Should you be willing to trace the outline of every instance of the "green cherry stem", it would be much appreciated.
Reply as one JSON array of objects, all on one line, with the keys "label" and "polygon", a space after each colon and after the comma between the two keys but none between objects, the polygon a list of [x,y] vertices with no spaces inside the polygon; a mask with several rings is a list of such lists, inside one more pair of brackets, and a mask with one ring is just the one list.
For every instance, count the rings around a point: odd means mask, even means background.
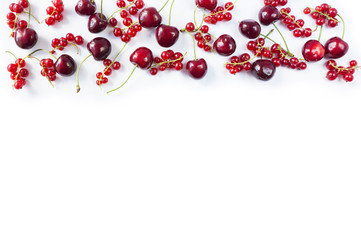
[{"label": "green cherry stem", "polygon": [[278,32],[282,38],[284,43],[285,43],[286,48],[288,53],[290,53],[290,51],[288,47],[287,43],[283,35],[274,22],[272,23],[275,28]]},{"label": "green cherry stem", "polygon": [[77,80],[77,83],[76,90],[78,94],[80,91],[79,75],[79,72],[81,67],[87,59],[91,57],[93,55],[91,54],[89,55],[82,61],[77,70],[76,76]]},{"label": "green cherry stem", "polygon": [[321,37],[323,29],[323,24],[320,28],[320,31],[318,41],[322,40],[321,39]]},{"label": "green cherry stem", "polygon": [[337,17],[338,15],[341,20],[343,25],[343,31],[342,38],[343,40],[345,36],[346,26],[345,22],[341,15],[337,14]]},{"label": "green cherry stem", "polygon": [[166,7],[170,0],[167,0],[165,4],[164,4],[160,10],[158,10],[159,13]]},{"label": "green cherry stem", "polygon": [[196,48],[195,39],[193,35],[189,32],[186,30],[185,30],[191,37],[193,41],[194,55],[195,60],[197,60],[196,52]]},{"label": "green cherry stem", "polygon": [[45,52],[49,54],[56,60],[58,59],[50,52],[46,50],[42,49],[38,49],[29,54],[28,55],[27,57],[32,57],[32,55],[40,51],[41,51]]},{"label": "green cherry stem", "polygon": [[103,0],[101,0],[101,17],[103,17]]},{"label": "green cherry stem", "polygon": [[29,10],[28,15],[28,24],[27,28],[29,28],[30,24],[31,16],[31,8],[30,4],[28,0],[26,0],[26,1],[28,5]]},{"label": "green cherry stem", "polygon": [[169,17],[169,25],[171,25],[171,23],[172,11],[175,0],[173,0],[170,8]]},{"label": "green cherry stem", "polygon": [[128,77],[124,83],[117,88],[109,91],[106,93],[108,94],[112,92],[116,91],[123,87],[129,80],[134,73],[138,66],[139,65],[135,65],[135,66],[132,71],[130,75]]},{"label": "green cherry stem", "polygon": [[8,51],[5,52],[8,53],[12,55],[15,59],[16,61],[18,59],[12,52]]}]

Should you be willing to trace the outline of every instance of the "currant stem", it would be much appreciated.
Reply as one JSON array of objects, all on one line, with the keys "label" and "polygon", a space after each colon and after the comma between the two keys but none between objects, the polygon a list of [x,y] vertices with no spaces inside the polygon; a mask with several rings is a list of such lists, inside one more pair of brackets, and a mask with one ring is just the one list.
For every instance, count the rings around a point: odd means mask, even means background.
[{"label": "currant stem", "polygon": [[56,60],[58,59],[50,52],[46,50],[42,49],[38,49],[34,51],[27,56],[28,57],[32,57],[32,55],[40,51],[41,51],[45,52],[49,54]]},{"label": "currant stem", "polygon": [[77,70],[76,79],[77,77],[77,87],[76,85],[77,93],[81,92],[80,91],[79,76],[79,72],[81,67],[83,64],[88,58],[92,56],[92,54],[91,54],[88,56],[82,61]]},{"label": "currant stem", "polygon": [[172,11],[175,0],[173,0],[170,8],[169,17],[169,25],[171,25],[171,19]]},{"label": "currant stem", "polygon": [[[36,57],[32,56],[29,56],[29,55],[23,59],[29,58],[33,58],[36,59],[40,64],[41,60]],[[53,88],[54,88],[54,86],[52,82],[52,80],[51,82],[47,75],[45,77]],[[44,70],[44,66],[40,66],[42,67],[42,70]]]},{"label": "currant stem", "polygon": [[275,23],[272,23],[276,30],[278,31],[282,38],[284,42],[288,53],[290,53],[290,51],[288,47],[287,43],[283,35],[276,25]]},{"label": "currant stem", "polygon": [[343,40],[345,36],[346,26],[345,22],[341,15],[337,14],[337,16],[339,16],[342,22],[343,26],[343,31],[342,38]]},{"label": "currant stem", "polygon": [[193,41],[194,55],[195,60],[197,60],[196,51],[196,46],[194,37],[191,33],[186,30],[185,30],[192,38]]},{"label": "currant stem", "polygon": [[[32,14],[29,12],[24,11],[24,13],[29,13],[31,17],[32,17],[40,24],[41,24],[39,20]],[[28,24],[28,28],[29,26],[31,24]]]},{"label": "currant stem", "polygon": [[170,0],[167,0],[165,4],[164,4],[160,10],[158,10],[159,13],[165,8],[169,1]]},{"label": "currant stem", "polygon": [[108,94],[112,92],[116,91],[123,87],[129,80],[134,73],[138,66],[139,65],[135,65],[135,67],[134,67],[132,72],[131,73],[128,77],[126,81],[121,85],[117,88],[107,92]]},{"label": "currant stem", "polygon": [[14,55],[16,54],[11,53],[13,52],[7,51],[5,52],[8,53],[12,55],[17,61],[18,58]]}]

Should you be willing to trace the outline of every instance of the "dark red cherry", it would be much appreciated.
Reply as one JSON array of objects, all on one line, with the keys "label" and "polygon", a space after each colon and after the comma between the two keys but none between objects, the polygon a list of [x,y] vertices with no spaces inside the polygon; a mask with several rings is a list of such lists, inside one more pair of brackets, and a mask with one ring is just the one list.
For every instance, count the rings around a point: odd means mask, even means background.
[{"label": "dark red cherry", "polygon": [[217,6],[217,0],[196,0],[196,5],[197,5],[202,8],[205,8],[211,11],[215,9]]},{"label": "dark red cherry", "polygon": [[319,61],[324,58],[325,54],[325,49],[324,47],[319,41],[315,40],[309,40],[308,43],[307,41],[303,47],[302,53],[305,60],[309,62],[314,62]]},{"label": "dark red cherry", "polygon": [[281,16],[279,10],[276,8],[270,5],[266,5],[260,10],[259,15],[259,20],[261,24],[265,25],[269,25],[276,21],[280,19]]},{"label": "dark red cherry", "polygon": [[36,32],[36,31],[31,28],[16,28],[14,32],[14,38],[17,45],[18,46],[23,49],[30,49],[33,47],[34,47],[38,40],[38,36]]},{"label": "dark red cherry", "polygon": [[90,16],[94,14],[96,10],[96,5],[95,1],[89,0],[79,0],[76,6],[75,5],[75,10],[77,14],[84,16]]},{"label": "dark red cherry", "polygon": [[101,61],[106,59],[110,54],[112,49],[111,44],[106,38],[100,37],[96,37],[98,38],[95,38],[87,44],[87,48],[89,51],[93,56],[96,61]]},{"label": "dark red cherry", "polygon": [[186,69],[188,73],[192,78],[196,79],[200,79],[204,77],[206,75],[207,71],[207,62],[202,58],[200,59],[188,61],[186,65]]},{"label": "dark red cherry", "polygon": [[139,22],[142,27],[147,28],[154,28],[158,27],[161,23],[162,22],[162,18],[157,9],[153,7],[148,7],[150,8],[144,8],[139,14]]},{"label": "dark red cherry", "polygon": [[160,46],[167,48],[173,46],[177,41],[179,37],[179,30],[175,27],[167,25],[162,24],[157,28],[156,33],[156,39]]},{"label": "dark red cherry", "polygon": [[348,52],[349,48],[349,46],[347,42],[346,42],[342,39],[338,37],[333,37],[327,41],[325,45],[326,53],[326,57],[333,59],[337,59],[342,57]]},{"label": "dark red cherry", "polygon": [[55,68],[56,72],[63,76],[70,76],[74,74],[76,70],[77,66],[73,58],[70,56],[66,54],[64,54],[60,56],[55,63]]},{"label": "dark red cherry", "polygon": [[233,54],[235,52],[236,48],[236,44],[235,40],[229,35],[226,34],[222,35],[214,42],[213,47],[217,52],[219,54],[223,56],[229,56]]},{"label": "dark red cherry", "polygon": [[248,19],[240,22],[239,27],[239,31],[245,36],[250,39],[254,39],[258,37],[259,36],[261,32],[261,28],[260,24],[256,21]]},{"label": "dark red cherry", "polygon": [[142,69],[146,69],[150,68],[153,62],[153,54],[151,50],[145,47],[140,47],[133,52],[130,57],[130,62]]},{"label": "dark red cherry", "polygon": [[105,15],[100,13],[95,13],[89,17],[88,26],[88,30],[92,33],[99,33],[105,30],[108,24],[108,21]]},{"label": "dark red cherry", "polygon": [[255,76],[260,80],[267,81],[271,79],[274,75],[276,71],[276,67],[272,61],[268,60],[258,60],[254,62],[252,66],[252,71]]}]

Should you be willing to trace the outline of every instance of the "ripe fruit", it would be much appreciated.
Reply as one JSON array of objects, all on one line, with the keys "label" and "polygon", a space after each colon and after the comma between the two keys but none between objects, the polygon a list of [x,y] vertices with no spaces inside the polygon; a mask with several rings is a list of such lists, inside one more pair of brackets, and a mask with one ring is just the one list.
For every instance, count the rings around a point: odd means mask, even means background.
[{"label": "ripe fruit", "polygon": [[309,62],[314,62],[319,61],[324,58],[325,54],[325,49],[324,47],[319,41],[315,40],[309,40],[308,43],[307,41],[303,47],[302,53],[305,60]]},{"label": "ripe fruit", "polygon": [[258,60],[254,62],[252,66],[252,71],[255,76],[260,80],[267,81],[271,79],[274,75],[276,71],[276,68],[273,62],[269,60]]},{"label": "ripe fruit", "polygon": [[139,14],[139,17],[138,17],[140,25],[145,28],[154,28],[158,27],[161,23],[162,22],[162,18],[158,11],[158,10],[153,7],[143,9]]},{"label": "ripe fruit", "polygon": [[207,66],[207,62],[202,58],[200,59],[188,61],[186,65],[186,69],[189,75],[193,78],[198,80],[202,78],[206,75],[208,67]]},{"label": "ripe fruit", "polygon": [[260,24],[256,21],[247,19],[240,22],[239,27],[239,31],[245,36],[250,39],[254,39],[258,37],[259,36],[261,32],[261,28]]},{"label": "ripe fruit", "polygon": [[63,76],[70,76],[74,74],[76,70],[77,67],[75,62],[73,58],[70,56],[66,54],[64,54],[60,56],[55,63],[55,68],[56,72]]},{"label": "ripe fruit", "polygon": [[88,26],[88,30],[92,33],[99,33],[105,30],[108,24],[108,21],[105,15],[100,13],[95,13],[89,17]]},{"label": "ripe fruit", "polygon": [[259,20],[262,25],[269,25],[278,20],[279,20],[281,16],[280,13],[278,9],[270,5],[267,5],[262,8],[259,13]]},{"label": "ripe fruit", "polygon": [[342,39],[338,37],[333,37],[327,41],[325,45],[326,53],[326,57],[333,59],[337,59],[342,57],[347,53],[349,49],[349,45]]},{"label": "ripe fruit", "polygon": [[222,35],[214,42],[213,48],[217,51],[217,53],[223,56],[229,56],[233,54],[235,52],[236,48],[236,44],[235,40],[229,35],[226,34]]},{"label": "ripe fruit", "polygon": [[89,0],[79,0],[76,6],[75,5],[75,10],[77,14],[84,16],[90,16],[94,14],[96,10],[96,5],[95,1]]},{"label": "ripe fruit", "polygon": [[151,50],[145,47],[140,47],[133,52],[130,57],[130,62],[142,69],[146,69],[150,68],[153,62],[153,54]]},{"label": "ripe fruit", "polygon": [[16,28],[14,32],[14,38],[16,43],[20,48],[25,49],[30,49],[33,47],[34,47],[38,40],[38,36],[36,32],[36,31],[31,28]]},{"label": "ripe fruit", "polygon": [[160,46],[167,48],[173,46],[177,41],[179,37],[179,30],[175,27],[163,24],[159,26],[156,31],[156,39]]},{"label": "ripe fruit", "polygon": [[87,48],[89,51],[93,56],[96,61],[101,61],[105,59],[110,55],[112,47],[111,48],[111,43],[106,39],[102,37],[98,37],[96,38],[95,38],[87,44]]},{"label": "ripe fruit", "polygon": [[211,11],[215,9],[217,5],[217,0],[196,0],[196,5],[197,5],[202,8],[205,8]]}]

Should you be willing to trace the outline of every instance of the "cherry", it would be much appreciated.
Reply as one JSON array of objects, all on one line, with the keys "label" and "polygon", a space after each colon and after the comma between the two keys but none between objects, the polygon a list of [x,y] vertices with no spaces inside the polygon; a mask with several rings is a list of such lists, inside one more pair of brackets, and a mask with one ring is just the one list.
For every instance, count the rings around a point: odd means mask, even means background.
[{"label": "cherry", "polygon": [[349,49],[349,45],[342,39],[338,37],[333,37],[327,41],[325,45],[326,53],[326,57],[333,59],[337,59],[342,57],[347,53]]},{"label": "cherry", "polygon": [[260,24],[256,21],[247,19],[240,22],[239,27],[240,32],[245,36],[250,39],[254,39],[258,37],[259,36],[261,32],[261,28]]},{"label": "cherry", "polygon": [[207,62],[202,58],[200,59],[192,60],[187,62],[186,67],[186,69],[188,73],[192,78],[196,79],[200,79],[204,77],[206,75],[207,71]]},{"label": "cherry", "polygon": [[16,28],[14,32],[14,38],[17,45],[18,46],[23,49],[30,49],[33,47],[34,47],[38,40],[38,36],[36,32],[36,31],[31,28]]},{"label": "cherry", "polygon": [[196,0],[196,5],[198,5],[200,7],[205,8],[211,11],[215,9],[217,6],[217,0]]},{"label": "cherry", "polygon": [[150,68],[153,62],[153,54],[151,50],[145,47],[140,47],[133,52],[130,57],[130,62],[142,69],[146,69]]},{"label": "cherry", "polygon": [[229,56],[233,54],[235,52],[236,48],[236,44],[235,40],[229,35],[226,34],[222,35],[214,42],[213,48],[217,51],[217,53],[223,56]]},{"label": "cherry", "polygon": [[324,58],[325,54],[325,49],[324,47],[319,41],[315,40],[309,40],[308,43],[307,41],[303,47],[302,53],[305,60],[310,62],[314,62],[319,61]]},{"label": "cherry", "polygon": [[105,30],[108,24],[108,21],[105,15],[101,13],[95,13],[89,17],[88,26],[88,30],[92,33],[99,33]]},{"label": "cherry", "polygon": [[258,60],[254,62],[252,66],[252,71],[255,76],[260,80],[267,81],[271,79],[274,75],[276,71],[276,67],[272,61],[268,60]]},{"label": "cherry", "polygon": [[175,27],[167,25],[162,24],[157,28],[156,33],[156,39],[160,46],[167,48],[173,46],[177,41],[179,37],[179,30]]},{"label": "cherry", "polygon": [[77,14],[84,16],[90,16],[94,14],[96,10],[96,4],[94,0],[79,0],[76,6],[75,5],[75,10]]},{"label": "cherry", "polygon": [[70,76],[74,74],[76,70],[77,67],[75,62],[73,58],[70,56],[66,54],[64,54],[60,56],[55,63],[55,68],[56,72],[63,76]]},{"label": "cherry", "polygon": [[98,37],[96,38],[95,38],[87,44],[87,48],[89,51],[93,56],[96,61],[100,61],[104,60],[110,55],[112,47],[111,48],[111,43],[106,39],[102,37]]},{"label": "cherry", "polygon": [[154,28],[158,27],[161,23],[162,22],[162,18],[157,9],[153,7],[143,9],[139,14],[139,17],[138,17],[140,25],[145,28]]},{"label": "cherry", "polygon": [[270,5],[267,5],[262,8],[259,13],[259,19],[260,23],[267,26],[280,19],[281,16],[279,10],[276,8]]}]

